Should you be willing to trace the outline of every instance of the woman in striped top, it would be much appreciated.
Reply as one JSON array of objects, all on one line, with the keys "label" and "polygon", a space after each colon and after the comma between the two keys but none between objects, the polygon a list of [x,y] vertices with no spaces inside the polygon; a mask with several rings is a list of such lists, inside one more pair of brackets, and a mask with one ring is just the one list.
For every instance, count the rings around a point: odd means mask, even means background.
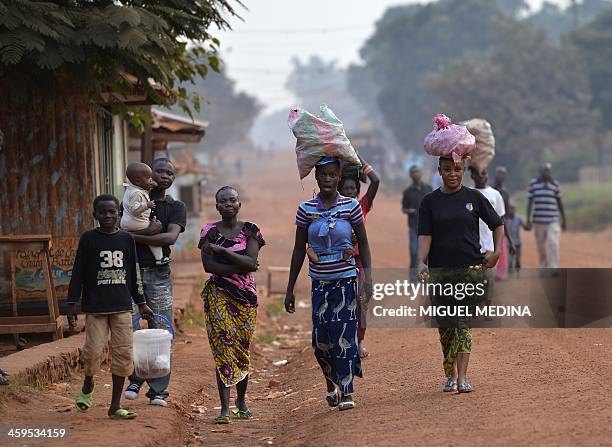
[{"label": "woman in striped top", "polygon": [[371,259],[361,206],[357,200],[341,196],[337,191],[341,171],[338,159],[323,157],[315,167],[315,177],[320,190],[316,197],[299,205],[296,217],[296,234],[284,307],[290,313],[295,312],[294,287],[305,257],[307,243],[313,248],[314,256],[309,257],[309,275],[312,279],[312,319],[313,323],[312,340],[315,356],[323,372],[327,387],[327,403],[342,410],[354,408],[352,396],[354,376],[362,377],[361,363],[358,354],[357,327],[357,270],[353,255],[355,250],[350,236],[354,230],[359,247],[361,260],[365,273],[365,300],[369,300],[372,294]]}]

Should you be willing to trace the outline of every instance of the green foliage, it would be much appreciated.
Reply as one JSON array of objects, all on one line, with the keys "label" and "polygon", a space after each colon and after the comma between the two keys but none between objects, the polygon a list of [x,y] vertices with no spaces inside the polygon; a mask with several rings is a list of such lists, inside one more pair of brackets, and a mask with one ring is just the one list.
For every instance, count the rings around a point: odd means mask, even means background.
[{"label": "green foliage", "polygon": [[372,111],[358,107],[354,97],[347,92],[347,71],[336,66],[336,61],[326,62],[318,56],[311,56],[308,60],[302,61],[295,57],[292,62],[293,69],[286,83],[287,89],[294,93],[299,100],[299,105],[313,113],[317,113],[321,104],[328,104],[343,122],[344,126],[349,132],[356,131],[365,119],[371,115]]},{"label": "green foliage", "polygon": [[438,100],[439,109],[461,119],[483,117],[491,122],[496,138],[496,164],[506,165],[511,173],[509,180],[515,187],[527,181],[542,161],[554,161],[554,154],[560,150],[572,150],[571,141],[577,141],[575,148],[580,149],[579,142],[591,135],[596,116],[590,109],[591,94],[590,86],[581,60],[572,49],[564,46],[556,47],[549,44],[542,31],[536,30],[523,22],[500,26],[500,43],[485,54],[471,55],[451,65],[432,79],[431,84]]},{"label": "green foliage", "polygon": [[603,128],[612,129],[612,10],[599,16],[594,20],[569,35],[569,41],[577,47],[585,61],[593,95],[592,105],[600,112]]},{"label": "green foliage", "polygon": [[[15,92],[33,85],[52,87],[60,83],[88,92],[97,101],[107,96],[126,116],[128,112],[119,100],[133,93],[145,93],[152,102],[167,105],[176,101],[183,110],[191,114],[186,90],[180,90],[178,84],[192,81],[198,76],[205,76],[209,65],[215,72],[221,68],[218,56],[219,41],[211,36],[208,30],[214,24],[220,29],[230,28],[225,17],[236,14],[229,0],[192,1],[188,0],[159,1],[129,0],[82,0],[46,2],[25,0],[16,0],[0,3],[0,79],[15,87]],[[137,112],[131,118],[141,124],[143,116]],[[185,50],[188,42],[194,42],[189,51]],[[137,78],[135,82],[129,76]]]},{"label": "green foliage", "polygon": [[366,72],[357,75],[362,79],[369,75],[372,84],[378,86],[377,99],[386,123],[393,131],[399,143],[407,150],[421,150],[423,138],[432,128],[431,120],[435,111],[432,91],[428,83],[431,74],[443,69],[450,63],[471,51],[482,52],[498,42],[496,24],[503,20],[512,20],[491,0],[440,0],[423,5],[412,5],[390,8],[377,24],[375,33],[360,50]]},{"label": "green foliage", "polygon": [[544,2],[539,10],[526,19],[532,25],[545,31],[550,41],[554,43],[558,43],[564,34],[573,31],[577,26],[586,24],[605,11],[612,9],[612,2],[609,0],[584,0],[573,2],[575,4],[564,9],[554,3],[547,1]]},{"label": "green foliage", "polygon": [[[205,78],[198,76],[193,85],[186,83],[180,85],[179,89],[184,89],[185,94],[195,111],[194,117],[209,122],[209,128],[201,145],[204,150],[210,153],[218,153],[222,148],[243,142],[247,138],[254,121],[261,107],[257,102],[255,98],[245,93],[236,91],[234,81],[228,78],[223,71],[219,73],[211,73]],[[208,60],[212,69],[219,68],[219,59],[215,57],[212,63]],[[198,101],[202,96],[205,100],[201,105]],[[176,105],[173,110],[180,109]]]}]

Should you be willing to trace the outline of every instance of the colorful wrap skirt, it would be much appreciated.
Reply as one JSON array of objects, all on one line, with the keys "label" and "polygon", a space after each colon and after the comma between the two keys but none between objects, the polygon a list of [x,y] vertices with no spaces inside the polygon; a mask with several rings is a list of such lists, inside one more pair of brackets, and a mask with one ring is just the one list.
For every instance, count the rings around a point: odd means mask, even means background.
[{"label": "colorful wrap skirt", "polygon": [[[454,373],[454,366],[458,353],[470,353],[472,345],[472,331],[469,317],[445,316],[436,318],[441,346],[443,354],[443,366],[446,377],[452,377]],[[473,307],[487,300],[488,288],[485,281],[485,270],[478,266],[473,266],[468,268],[434,269],[430,271],[432,282],[444,285],[451,284],[455,286],[459,284],[484,284],[485,295],[475,295],[468,297],[464,297],[460,299],[454,296],[448,296],[440,294],[430,296],[432,305],[448,307],[457,305]]]},{"label": "colorful wrap skirt", "polygon": [[250,362],[250,346],[255,329],[257,308],[247,306],[232,297],[225,291],[211,281],[207,281],[201,293],[203,301],[208,338],[216,368],[223,383],[227,386],[235,385],[249,374]]}]

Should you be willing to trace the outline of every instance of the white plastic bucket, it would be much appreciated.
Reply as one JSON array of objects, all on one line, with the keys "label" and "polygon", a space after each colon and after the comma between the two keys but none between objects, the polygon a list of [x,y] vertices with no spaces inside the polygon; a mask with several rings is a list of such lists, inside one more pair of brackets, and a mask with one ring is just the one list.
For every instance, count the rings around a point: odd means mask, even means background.
[{"label": "white plastic bucket", "polygon": [[133,333],[133,343],[134,363],[135,373],[139,378],[150,379],[163,377],[170,374],[172,333],[164,329],[141,329]]}]

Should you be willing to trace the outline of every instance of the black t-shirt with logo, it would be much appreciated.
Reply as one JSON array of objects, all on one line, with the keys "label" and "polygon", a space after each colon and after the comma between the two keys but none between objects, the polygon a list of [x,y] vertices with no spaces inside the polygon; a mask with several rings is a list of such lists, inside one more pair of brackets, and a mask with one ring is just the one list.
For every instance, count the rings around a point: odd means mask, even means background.
[{"label": "black t-shirt with logo", "polygon": [[95,229],[86,232],[81,236],[75,259],[68,291],[68,302],[78,302],[82,297],[82,309],[84,313],[99,314],[116,313],[132,310],[132,299],[138,304],[145,303],[134,239],[129,233],[119,230],[111,235]]},{"label": "black t-shirt with logo", "polygon": [[482,193],[476,190],[462,186],[459,191],[447,194],[438,189],[427,195],[422,200],[419,211],[418,234],[433,236],[427,265],[431,268],[465,267],[482,263],[484,255],[480,253],[479,218],[483,220],[492,231],[502,224],[502,220]]},{"label": "black t-shirt with logo", "polygon": [[[162,226],[161,233],[167,232],[169,224],[178,224],[181,228],[181,232],[185,231],[186,223],[186,207],[184,203],[167,195],[162,199],[155,200],[156,208],[151,210],[151,220],[155,217],[159,220]],[[155,267],[155,259],[151,252],[150,248],[145,244],[136,244],[138,256],[141,267]],[[169,257],[171,252],[170,246],[167,245],[162,247],[164,257]]]}]

